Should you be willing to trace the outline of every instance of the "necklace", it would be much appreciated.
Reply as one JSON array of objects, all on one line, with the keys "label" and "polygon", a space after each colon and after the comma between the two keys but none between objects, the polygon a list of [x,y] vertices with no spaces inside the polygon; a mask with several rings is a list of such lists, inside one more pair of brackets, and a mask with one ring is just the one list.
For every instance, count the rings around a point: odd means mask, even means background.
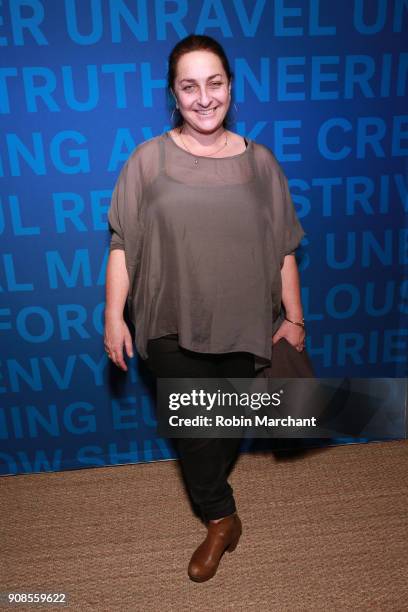
[{"label": "necklace", "polygon": [[[205,157],[212,157],[212,156],[220,151],[227,146],[228,142],[227,132],[225,130],[225,141],[223,145],[216,151],[211,154],[213,155],[202,156]],[[182,126],[179,131],[179,135],[182,142],[184,146],[191,155],[195,155],[189,149],[181,135],[182,130]],[[199,162],[199,161],[197,157],[195,157],[194,162],[195,166],[197,166]]]}]

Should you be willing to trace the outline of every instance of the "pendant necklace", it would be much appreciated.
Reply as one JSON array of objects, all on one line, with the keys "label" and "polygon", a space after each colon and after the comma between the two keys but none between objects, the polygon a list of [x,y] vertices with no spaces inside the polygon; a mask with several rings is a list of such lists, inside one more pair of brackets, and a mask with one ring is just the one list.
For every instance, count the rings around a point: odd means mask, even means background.
[{"label": "pendant necklace", "polygon": [[[182,130],[182,126],[179,131],[179,135],[182,142],[184,146],[187,150],[189,153],[195,157],[194,162],[195,166],[197,166],[199,162],[198,158],[196,157],[194,155],[190,150],[184,141],[184,140],[181,135]],[[201,156],[204,157],[212,157],[212,156],[220,151],[227,146],[228,142],[227,132],[225,130],[225,141],[223,145],[216,151],[211,154],[213,155]]]}]

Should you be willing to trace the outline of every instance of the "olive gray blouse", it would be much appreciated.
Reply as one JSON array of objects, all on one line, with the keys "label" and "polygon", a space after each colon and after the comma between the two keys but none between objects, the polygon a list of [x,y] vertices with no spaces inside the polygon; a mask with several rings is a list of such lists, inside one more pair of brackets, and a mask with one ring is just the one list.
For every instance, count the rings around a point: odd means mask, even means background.
[{"label": "olive gray blouse", "polygon": [[135,346],[141,358],[147,359],[147,340],[176,333],[180,345],[193,351],[215,353],[246,351],[254,354],[257,369],[271,362],[271,337],[283,320],[281,309],[281,269],[285,255],[293,252],[305,234],[297,218],[289,191],[287,179],[270,148],[249,139],[245,152],[227,157],[213,157],[195,156],[178,146],[167,131],[138,145],[123,167],[115,186],[108,215],[111,236],[110,249],[124,249],[129,282],[128,305],[130,317],[135,326]]}]

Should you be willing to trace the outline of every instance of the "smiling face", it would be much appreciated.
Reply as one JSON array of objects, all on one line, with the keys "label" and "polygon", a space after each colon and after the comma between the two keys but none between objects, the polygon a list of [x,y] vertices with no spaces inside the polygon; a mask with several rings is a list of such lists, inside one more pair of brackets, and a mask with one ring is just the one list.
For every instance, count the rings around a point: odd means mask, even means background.
[{"label": "smiling face", "polygon": [[191,128],[200,132],[210,133],[216,130],[221,126],[226,115],[231,101],[230,84],[219,57],[214,53],[207,51],[192,51],[181,56],[177,65],[177,74],[174,87],[180,111],[184,120]]}]

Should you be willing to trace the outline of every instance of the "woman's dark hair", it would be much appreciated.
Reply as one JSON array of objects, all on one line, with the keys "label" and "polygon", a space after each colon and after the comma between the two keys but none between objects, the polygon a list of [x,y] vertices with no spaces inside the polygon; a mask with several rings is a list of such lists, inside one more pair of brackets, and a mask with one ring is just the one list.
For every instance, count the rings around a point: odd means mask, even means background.
[{"label": "woman's dark hair", "polygon": [[[180,112],[175,106],[175,101],[171,91],[174,90],[178,61],[184,54],[194,51],[208,51],[213,53],[219,57],[229,82],[231,82],[234,76],[230,68],[229,62],[222,46],[213,38],[209,36],[191,34],[178,42],[172,50],[168,59],[167,85],[168,103],[173,117],[174,113],[174,127],[180,127],[183,123],[183,118]],[[230,109],[224,119],[223,126],[225,129],[231,122],[229,117]]]}]

